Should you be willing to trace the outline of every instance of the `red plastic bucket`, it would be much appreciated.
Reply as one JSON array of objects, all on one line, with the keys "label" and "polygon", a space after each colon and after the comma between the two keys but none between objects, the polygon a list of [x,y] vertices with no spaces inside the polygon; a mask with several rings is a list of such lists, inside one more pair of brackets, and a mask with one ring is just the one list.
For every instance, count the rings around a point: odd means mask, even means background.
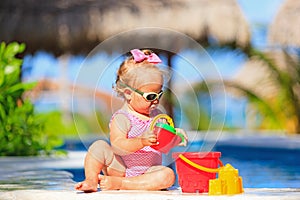
[{"label": "red plastic bucket", "polygon": [[154,133],[157,134],[157,138],[158,144],[156,145],[152,145],[151,147],[163,153],[168,153],[172,147],[179,145],[178,144],[184,140],[183,136],[179,135],[176,132],[175,128],[167,124],[161,123],[157,123],[154,128]]},{"label": "red plastic bucket", "polygon": [[178,181],[181,188],[182,192],[193,193],[207,193],[209,186],[209,179],[216,179],[216,173],[206,172],[198,169],[192,166],[178,157],[181,154],[191,161],[197,164],[207,168],[211,168],[215,169],[218,168],[219,160],[221,156],[221,152],[193,152],[179,153],[179,152],[172,155],[176,162],[176,169],[178,176]]}]

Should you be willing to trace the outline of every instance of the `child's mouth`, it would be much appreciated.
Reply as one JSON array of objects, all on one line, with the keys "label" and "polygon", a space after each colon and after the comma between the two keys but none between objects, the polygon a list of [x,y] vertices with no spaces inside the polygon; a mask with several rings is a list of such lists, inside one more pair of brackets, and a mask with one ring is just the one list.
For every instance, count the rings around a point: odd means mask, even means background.
[{"label": "child's mouth", "polygon": [[156,109],[157,107],[157,105],[151,105],[149,110],[152,111]]}]

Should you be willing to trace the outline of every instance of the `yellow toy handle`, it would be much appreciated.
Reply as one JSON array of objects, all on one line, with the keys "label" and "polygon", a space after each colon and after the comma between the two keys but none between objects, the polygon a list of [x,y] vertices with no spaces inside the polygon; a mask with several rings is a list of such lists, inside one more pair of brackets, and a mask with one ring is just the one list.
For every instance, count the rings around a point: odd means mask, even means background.
[{"label": "yellow toy handle", "polygon": [[[185,157],[185,156],[181,154],[180,153],[178,157],[188,164],[200,170],[211,173],[218,173],[220,169],[221,168],[212,169],[214,168],[209,168],[199,165],[198,164],[193,162]],[[223,164],[221,163],[220,163],[221,165]]]},{"label": "yellow toy handle", "polygon": [[157,121],[158,120],[162,118],[166,119],[170,126],[174,127],[174,124],[172,118],[166,114],[158,114],[158,115],[154,117],[150,125],[150,130],[153,130],[155,125]]}]

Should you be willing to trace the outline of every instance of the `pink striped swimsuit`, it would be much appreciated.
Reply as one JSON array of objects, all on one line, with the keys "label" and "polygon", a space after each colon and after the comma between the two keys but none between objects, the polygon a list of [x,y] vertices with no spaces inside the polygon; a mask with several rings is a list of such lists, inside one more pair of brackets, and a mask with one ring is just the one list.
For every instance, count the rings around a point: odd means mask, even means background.
[{"label": "pink striped swimsuit", "polygon": [[[121,157],[126,167],[126,177],[128,177],[137,176],[145,173],[151,166],[155,166],[163,164],[162,163],[162,153],[154,149],[149,146],[147,146],[135,152]],[[117,113],[116,111],[112,117],[112,120],[116,114],[123,114],[129,119],[130,123],[131,124],[130,129],[127,134],[127,138],[134,138],[139,136],[147,130],[148,130],[152,119],[146,120],[142,120],[132,114],[127,112],[123,110],[118,110]]]}]

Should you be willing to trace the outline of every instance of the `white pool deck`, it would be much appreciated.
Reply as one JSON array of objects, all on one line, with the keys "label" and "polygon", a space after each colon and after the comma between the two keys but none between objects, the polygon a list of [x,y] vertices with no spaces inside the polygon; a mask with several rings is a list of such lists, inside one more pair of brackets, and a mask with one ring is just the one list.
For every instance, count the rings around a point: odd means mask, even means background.
[{"label": "white pool deck", "polygon": [[74,191],[65,190],[59,191],[35,190],[20,190],[0,193],[0,199],[3,200],[70,200],[118,200],[122,199],[131,200],[144,200],[148,199],[159,200],[202,200],[210,200],[214,199],[219,200],[226,200],[228,199],[233,200],[237,199],[238,200],[254,200],[258,199],[263,200],[300,200],[300,189],[269,189],[245,189],[245,192],[242,194],[229,196],[225,195],[219,196],[209,196],[206,194],[195,194],[181,193],[180,190],[166,191],[102,191],[94,193],[85,193]]},{"label": "white pool deck", "polygon": [[[38,188],[34,189],[27,187],[9,191],[11,185],[5,183],[2,180],[10,179],[10,177],[23,176],[28,179],[32,174],[31,172],[36,173],[36,169],[42,170],[35,174],[40,178],[45,176],[45,179],[53,177],[51,173],[47,173],[49,169],[54,170],[52,169],[58,170],[72,168],[82,168],[85,154],[85,152],[70,151],[67,158],[50,158],[28,157],[0,157],[0,200],[65,200],[106,200],[104,199],[115,200],[124,199],[129,200],[133,199],[140,200],[150,199],[161,200],[180,200],[191,199],[195,200],[199,199],[203,200],[210,199],[260,199],[266,200],[281,199],[300,200],[300,188],[244,188],[244,193],[236,195],[209,196],[208,194],[184,193],[181,192],[180,188],[174,188],[168,191],[125,191],[121,190],[117,191],[100,191],[93,193],[85,193],[77,191],[73,189],[75,183],[71,178],[73,177],[68,173],[59,173],[54,175],[57,179],[53,182],[54,186],[50,188],[42,189]],[[297,144],[292,144],[298,146],[299,138],[297,136]],[[43,174],[45,171],[47,174]],[[60,180],[62,181],[60,186]]]}]

